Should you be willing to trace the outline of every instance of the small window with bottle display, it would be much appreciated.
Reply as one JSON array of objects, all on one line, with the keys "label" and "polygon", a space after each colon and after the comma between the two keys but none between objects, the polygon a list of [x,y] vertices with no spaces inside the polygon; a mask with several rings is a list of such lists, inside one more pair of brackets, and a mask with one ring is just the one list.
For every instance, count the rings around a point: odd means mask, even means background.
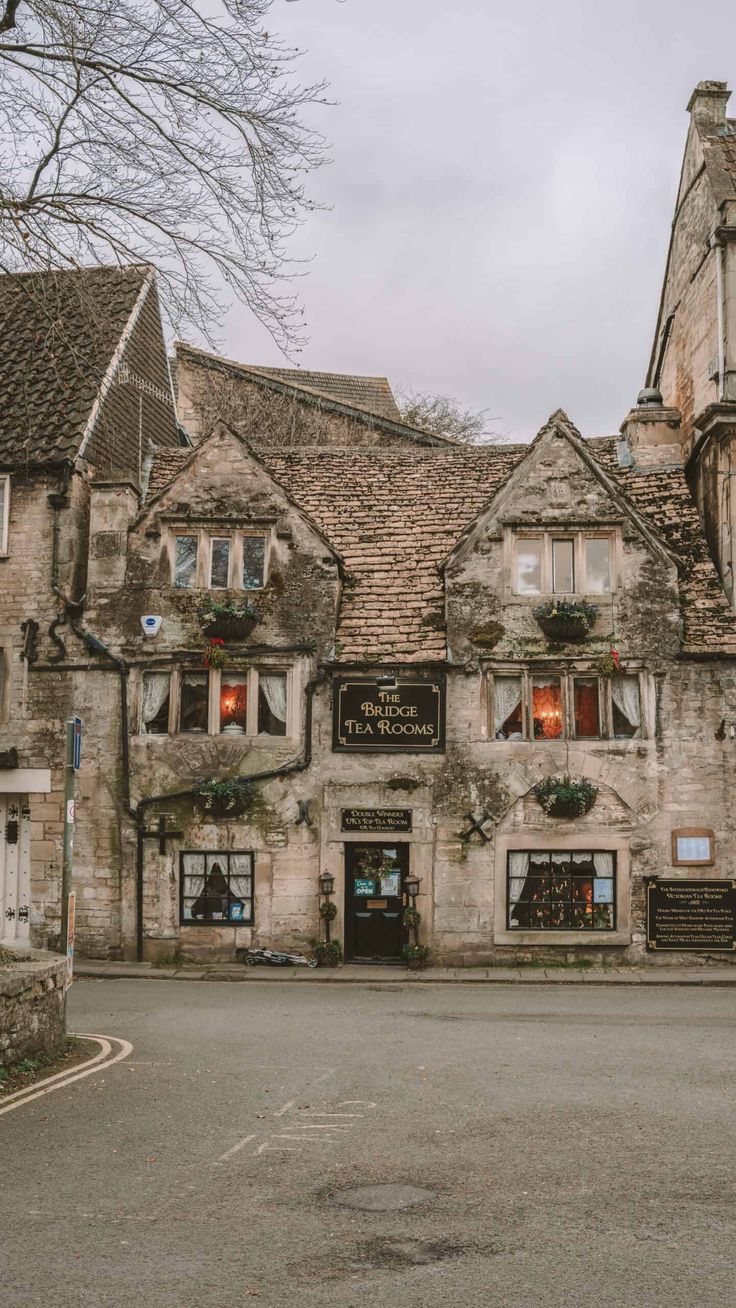
[{"label": "small window with bottle display", "polygon": [[616,857],[612,851],[533,851],[517,850],[509,853],[507,882],[508,926],[510,930],[537,931],[587,931],[602,932],[616,930],[615,902]]}]

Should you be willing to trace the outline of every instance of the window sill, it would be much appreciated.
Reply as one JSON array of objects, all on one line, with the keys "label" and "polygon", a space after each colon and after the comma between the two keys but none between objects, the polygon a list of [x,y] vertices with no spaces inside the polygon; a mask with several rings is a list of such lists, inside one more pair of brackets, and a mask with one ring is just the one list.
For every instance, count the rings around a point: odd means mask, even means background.
[{"label": "window sill", "polygon": [[505,929],[494,933],[494,943],[502,945],[515,945],[523,947],[540,946],[547,948],[554,946],[568,947],[583,944],[587,947],[628,946],[631,942],[630,932],[622,930],[610,931],[512,931]]}]

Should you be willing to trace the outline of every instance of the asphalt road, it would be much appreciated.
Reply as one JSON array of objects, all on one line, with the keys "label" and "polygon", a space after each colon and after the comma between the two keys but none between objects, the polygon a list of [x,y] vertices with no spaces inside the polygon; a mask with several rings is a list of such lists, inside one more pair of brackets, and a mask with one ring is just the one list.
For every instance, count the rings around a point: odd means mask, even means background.
[{"label": "asphalt road", "polygon": [[[70,1029],[122,1036],[135,1046],[129,1060],[0,1118],[0,1301],[4,1308],[238,1308],[251,1302],[282,1308],[632,1308],[722,1308],[735,1300],[736,1177],[734,991],[426,986],[375,987],[130,981],[76,981],[71,994]],[[336,1206],[334,1196],[351,1187],[392,1183],[431,1189],[435,1196],[405,1211],[366,1211]]]}]

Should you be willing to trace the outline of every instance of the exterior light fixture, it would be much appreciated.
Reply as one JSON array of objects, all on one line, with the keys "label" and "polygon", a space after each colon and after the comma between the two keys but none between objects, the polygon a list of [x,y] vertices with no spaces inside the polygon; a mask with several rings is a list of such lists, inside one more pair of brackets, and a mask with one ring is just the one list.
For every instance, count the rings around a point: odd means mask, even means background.
[{"label": "exterior light fixture", "polygon": [[414,875],[408,875],[404,881],[404,888],[409,897],[413,899],[418,895],[421,878]]},{"label": "exterior light fixture", "polygon": [[327,896],[332,895],[334,888],[335,876],[327,872],[323,872],[319,877],[319,889],[321,894]]}]

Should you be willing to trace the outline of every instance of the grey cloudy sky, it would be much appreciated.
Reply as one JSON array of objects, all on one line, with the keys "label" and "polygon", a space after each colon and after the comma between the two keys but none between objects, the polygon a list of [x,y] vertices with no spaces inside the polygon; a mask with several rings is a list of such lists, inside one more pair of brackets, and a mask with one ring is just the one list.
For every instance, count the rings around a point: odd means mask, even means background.
[{"label": "grey cloudy sky", "polygon": [[[736,83],[736,7],[731,0],[620,0],[614,5],[594,0],[454,0],[275,0],[269,25],[307,51],[300,67],[301,80],[326,77],[337,106],[313,111],[330,142],[332,163],[312,178],[311,193],[333,207],[310,218],[293,243],[293,253],[314,258],[301,290],[311,341],[299,359],[303,367],[386,374],[394,385],[446,393],[489,411],[496,428],[517,440],[531,437],[553,409],[561,405],[588,436],[615,432],[643,382],[654,323],[687,121],[685,107],[694,84],[708,77]],[[232,309],[222,332],[225,353],[253,363],[284,364],[266,333],[242,309]]]}]

